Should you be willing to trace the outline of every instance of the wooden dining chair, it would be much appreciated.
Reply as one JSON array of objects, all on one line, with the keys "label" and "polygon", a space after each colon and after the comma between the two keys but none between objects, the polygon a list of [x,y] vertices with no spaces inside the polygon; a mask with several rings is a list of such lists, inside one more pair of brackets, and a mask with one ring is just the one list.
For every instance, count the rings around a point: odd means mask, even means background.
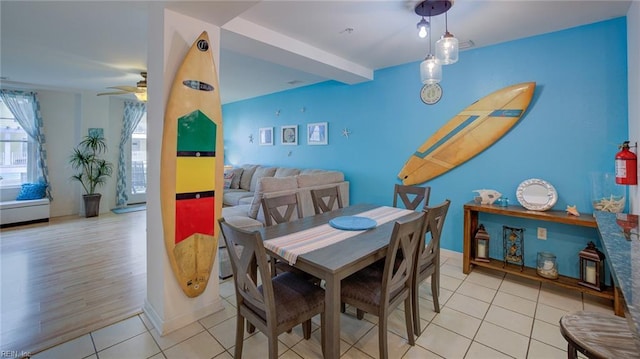
[{"label": "wooden dining chair", "polygon": [[[265,224],[268,226],[288,222],[295,219],[299,219],[303,217],[298,195],[294,193],[266,198],[263,197],[261,201],[265,219]],[[293,267],[272,257],[269,261],[271,265],[271,273],[274,276],[281,272],[296,271]],[[297,274],[302,274],[299,270]],[[297,217],[294,217],[294,212]]]},{"label": "wooden dining chair", "polygon": [[[416,264],[414,267],[414,273],[412,277],[412,310],[415,333],[419,336],[421,332],[420,324],[419,303],[419,286],[426,278],[431,277],[431,289],[435,312],[440,313],[440,307],[438,298],[439,294],[440,260],[440,242],[442,230],[451,200],[448,199],[443,202],[433,207],[424,207],[425,217],[423,232],[416,253]],[[425,241],[427,236],[431,238],[427,245]]]},{"label": "wooden dining chair", "polygon": [[393,207],[398,207],[398,199],[402,200],[402,203],[406,209],[416,210],[424,200],[423,206],[427,206],[429,202],[430,192],[430,187],[411,186],[405,185],[395,184],[394,188],[394,192]]},{"label": "wooden dining chair", "polygon": [[274,359],[278,357],[278,336],[299,324],[303,324],[305,339],[309,339],[311,328],[311,319],[316,315],[321,314],[321,336],[324,350],[324,307],[324,290],[293,273],[289,272],[275,277],[270,276],[266,252],[260,232],[256,231],[251,232],[230,225],[222,218],[218,220],[221,232],[228,250],[232,269],[236,295],[237,321],[234,358],[238,359],[242,357],[244,323],[245,319],[252,325],[265,334],[268,338],[269,358]]},{"label": "wooden dining chair", "polygon": [[[269,226],[290,221],[294,219],[299,219],[303,217],[302,210],[298,197],[296,193],[292,193],[279,196],[269,197],[270,198],[262,197],[262,204],[265,220],[265,224]],[[297,218],[292,217],[295,212],[297,214]]]},{"label": "wooden dining chair", "polygon": [[[408,219],[395,222],[390,239],[383,267],[374,264],[367,267],[342,280],[341,285],[341,301],[357,308],[359,316],[365,312],[378,316],[379,340],[379,358],[388,358],[388,346],[387,339],[388,317],[394,309],[404,302],[404,308],[408,342],[412,347],[415,343],[411,311],[411,278],[413,271],[415,252],[423,230],[424,212],[418,212]],[[401,255],[397,255],[400,251]]]},{"label": "wooden dining chair", "polygon": [[338,185],[334,187],[319,189],[312,189],[310,192],[315,213],[316,214],[320,214],[331,211],[335,209],[343,208],[343,203]]},{"label": "wooden dining chair", "polygon": [[567,341],[567,357],[570,359],[576,359],[578,351],[583,354],[588,358],[596,358],[600,359],[613,358],[639,358],[637,342],[627,320],[627,319],[606,313],[583,311],[579,311],[566,314],[559,321],[561,334]]}]

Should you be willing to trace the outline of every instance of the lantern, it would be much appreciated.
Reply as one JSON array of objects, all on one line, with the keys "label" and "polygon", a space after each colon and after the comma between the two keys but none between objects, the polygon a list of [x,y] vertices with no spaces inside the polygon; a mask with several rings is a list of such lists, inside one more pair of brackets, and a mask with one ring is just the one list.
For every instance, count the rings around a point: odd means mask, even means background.
[{"label": "lantern", "polygon": [[490,238],[484,227],[484,225],[480,224],[477,230],[474,238],[475,246],[475,260],[481,262],[490,262],[489,255],[489,244]]},{"label": "lantern", "polygon": [[579,252],[580,262],[580,281],[578,284],[601,292],[604,288],[604,261],[605,257],[604,254],[597,249],[594,243],[590,241],[585,249]]}]

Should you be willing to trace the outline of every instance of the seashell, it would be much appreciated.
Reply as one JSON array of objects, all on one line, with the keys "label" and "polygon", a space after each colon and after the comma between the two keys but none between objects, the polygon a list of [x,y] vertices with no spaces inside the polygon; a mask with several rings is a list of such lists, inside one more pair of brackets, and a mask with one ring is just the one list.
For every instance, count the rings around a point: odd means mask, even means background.
[{"label": "seashell", "polygon": [[577,205],[572,205],[574,206],[567,205],[567,206],[566,210],[567,214],[575,216],[580,216],[580,214],[577,209]]},{"label": "seashell", "polygon": [[481,198],[481,204],[492,204],[503,195],[501,193],[494,190],[488,189],[482,189],[478,190],[475,190],[471,192],[476,192],[478,193],[480,198]]}]

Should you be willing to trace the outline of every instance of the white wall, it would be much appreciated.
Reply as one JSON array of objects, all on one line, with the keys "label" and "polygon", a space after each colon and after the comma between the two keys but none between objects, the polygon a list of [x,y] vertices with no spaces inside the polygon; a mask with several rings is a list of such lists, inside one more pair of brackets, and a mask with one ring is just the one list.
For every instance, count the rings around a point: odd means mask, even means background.
[{"label": "white wall", "polygon": [[[632,143],[636,142],[640,143],[640,66],[640,26],[640,1],[633,1],[627,15],[627,24],[628,80],[628,104],[629,138]],[[640,191],[637,186],[630,186],[630,212],[640,215]],[[640,153],[637,147],[635,153]]]},{"label": "white wall", "polygon": [[[34,90],[38,95],[44,125],[50,182],[54,200],[51,204],[51,217],[78,214],[82,213],[82,189],[80,183],[69,180],[73,172],[68,162],[68,158],[74,146],[81,141],[82,137],[87,134],[89,128],[103,128],[109,151],[105,157],[117,167],[118,147],[122,122],[124,103],[124,99],[111,97],[97,97],[94,92],[75,93],[51,90]],[[114,174],[99,191],[103,195],[101,205],[100,212],[105,213],[115,206],[116,179]]]}]

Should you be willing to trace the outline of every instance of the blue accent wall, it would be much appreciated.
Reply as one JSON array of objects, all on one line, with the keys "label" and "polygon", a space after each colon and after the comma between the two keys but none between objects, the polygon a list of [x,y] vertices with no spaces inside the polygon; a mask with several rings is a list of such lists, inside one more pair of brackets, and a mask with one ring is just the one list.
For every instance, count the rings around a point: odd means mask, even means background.
[{"label": "blue accent wall", "polygon": [[[499,141],[466,163],[424,184],[432,187],[430,204],[436,204],[449,197],[452,201],[442,237],[442,248],[462,252],[463,204],[473,199],[475,189],[496,189],[516,205],[515,189],[524,179],[537,178],[549,181],[558,191],[559,199],[554,209],[564,210],[568,204],[576,205],[582,213],[591,213],[589,172],[614,172],[614,158],[618,145],[628,137],[626,18],[622,17],[584,26],[486,47],[461,52],[459,63],[443,67],[443,98],[436,105],[424,105],[420,99],[419,61],[376,71],[375,80],[355,85],[347,85],[331,81],[229,104],[223,106],[226,158],[228,164],[254,163],[267,165],[341,170],[351,184],[351,203],[372,203],[391,206],[394,183],[401,183],[397,176],[406,161],[427,138],[457,113],[475,101],[497,90],[516,83],[535,81],[537,86],[531,105],[518,124]],[[560,273],[578,277],[578,252],[592,239],[600,246],[596,230],[542,222],[509,219],[497,216],[481,215],[480,222],[485,224],[492,240],[490,252],[493,257],[502,258],[502,225],[525,227],[525,253],[527,266],[535,266],[536,251],[550,251],[558,255]],[[329,146],[306,145],[306,124],[326,121],[329,125]],[[299,125],[299,146],[282,146],[279,133],[282,125]],[[258,146],[258,128],[275,127],[275,146]],[[536,240],[537,226],[548,228],[548,241]],[[352,132],[348,138],[341,135],[345,127]]]}]

